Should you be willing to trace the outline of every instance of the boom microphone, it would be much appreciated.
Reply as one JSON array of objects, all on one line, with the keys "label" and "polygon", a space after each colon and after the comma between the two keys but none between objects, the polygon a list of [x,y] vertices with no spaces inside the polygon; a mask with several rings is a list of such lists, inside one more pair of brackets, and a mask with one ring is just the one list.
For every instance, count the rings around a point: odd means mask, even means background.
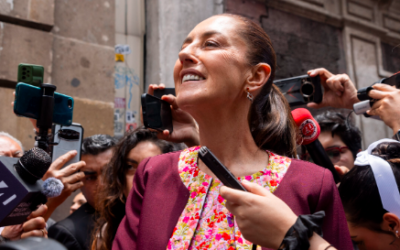
[{"label": "boom microphone", "polygon": [[292,111],[292,115],[295,122],[300,131],[300,133],[303,139],[302,145],[306,147],[308,152],[315,163],[330,170],[333,176],[336,184],[341,180],[331,161],[319,140],[318,139],[320,132],[320,127],[318,123],[312,116],[310,112],[306,109],[302,108],[299,108]]},{"label": "boom microphone", "polygon": [[0,226],[14,225],[23,223],[32,211],[36,210],[38,205],[46,203],[46,196],[42,193],[43,189],[43,182],[41,179],[51,165],[51,158],[44,150],[35,147],[24,154],[20,159],[18,158],[0,157]]}]

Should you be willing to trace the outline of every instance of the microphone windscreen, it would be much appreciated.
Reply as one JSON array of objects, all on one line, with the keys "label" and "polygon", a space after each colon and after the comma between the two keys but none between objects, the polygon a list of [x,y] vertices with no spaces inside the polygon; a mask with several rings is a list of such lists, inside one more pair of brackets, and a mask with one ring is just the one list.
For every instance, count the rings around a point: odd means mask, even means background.
[{"label": "microphone windscreen", "polygon": [[42,186],[43,188],[42,193],[47,197],[51,198],[59,196],[61,194],[64,187],[63,183],[58,179],[53,177],[50,177],[44,181]]},{"label": "microphone windscreen", "polygon": [[300,108],[296,109],[291,112],[294,120],[296,124],[300,131],[300,133],[303,139],[301,145],[306,145],[318,139],[318,137],[320,133],[320,127],[317,121],[316,121],[308,110],[303,108]]},{"label": "microphone windscreen", "polygon": [[51,157],[43,150],[37,147],[35,147],[25,153],[20,159],[18,164],[16,164],[16,169],[20,176],[27,181],[32,183],[37,181],[37,180],[42,178],[49,168],[51,164]]}]

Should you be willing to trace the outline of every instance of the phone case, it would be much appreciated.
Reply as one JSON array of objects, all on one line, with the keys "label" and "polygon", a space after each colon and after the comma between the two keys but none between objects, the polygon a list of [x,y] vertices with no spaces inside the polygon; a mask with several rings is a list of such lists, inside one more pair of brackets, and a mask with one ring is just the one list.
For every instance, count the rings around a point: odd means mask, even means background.
[{"label": "phone case", "polygon": [[[26,117],[34,119],[38,119],[39,117],[41,97],[42,96],[40,88],[35,86],[24,83],[18,83],[16,87],[16,94],[14,104],[14,111],[17,115]],[[72,124],[74,102],[73,98],[69,96],[55,92],[54,97],[53,123],[60,124],[66,126],[68,126]]]},{"label": "phone case", "polygon": [[206,146],[204,146],[199,149],[199,157],[215,175],[225,186],[236,189],[244,191],[247,191],[233,174],[218,160]]},{"label": "phone case", "polygon": [[43,83],[44,71],[44,67],[40,65],[28,64],[26,64],[22,63],[18,65],[18,76],[17,78],[18,82],[22,82],[36,86],[41,87],[39,86]]},{"label": "phone case", "polygon": [[141,97],[142,108],[143,122],[146,128],[150,128],[155,129],[160,131],[167,130],[171,133],[173,132],[172,117],[171,109],[169,103],[149,94],[143,94]]},{"label": "phone case", "polygon": [[320,76],[311,77],[307,75],[303,75],[296,77],[288,78],[274,81],[274,84],[279,87],[291,107],[304,105],[310,102],[314,102],[318,103],[322,102],[323,95],[323,91],[320,80]]},{"label": "phone case", "polygon": [[78,154],[64,165],[64,167],[77,162],[81,160],[81,149],[84,131],[83,127],[77,123],[72,123],[72,126],[64,126],[57,124],[53,125],[53,135],[54,133],[53,142],[54,144],[52,152],[52,159],[53,163],[57,158],[72,150],[77,150]]}]

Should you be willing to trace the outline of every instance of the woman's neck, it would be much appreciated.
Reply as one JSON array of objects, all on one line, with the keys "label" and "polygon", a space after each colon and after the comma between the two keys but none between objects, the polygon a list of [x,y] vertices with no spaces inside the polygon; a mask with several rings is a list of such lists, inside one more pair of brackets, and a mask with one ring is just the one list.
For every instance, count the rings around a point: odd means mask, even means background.
[{"label": "woman's neck", "polygon": [[[243,112],[225,112],[227,111],[216,114],[207,113],[207,119],[201,119],[201,117],[196,119],[199,125],[200,139],[200,144],[203,146],[207,146],[220,161],[237,177],[242,176],[250,175],[264,169],[268,163],[268,155],[265,151],[258,148],[251,134],[246,115],[235,115],[238,114],[243,114]],[[202,163],[199,164],[200,169],[208,174],[212,175],[208,168]]]}]

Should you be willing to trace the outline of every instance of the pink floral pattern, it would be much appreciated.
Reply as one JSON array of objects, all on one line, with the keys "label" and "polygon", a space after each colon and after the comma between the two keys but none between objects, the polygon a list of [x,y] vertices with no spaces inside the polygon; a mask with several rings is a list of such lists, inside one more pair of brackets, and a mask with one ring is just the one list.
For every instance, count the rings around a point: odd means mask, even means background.
[{"label": "pink floral pattern", "polygon": [[[225,201],[219,194],[219,188],[223,185],[218,179],[214,179],[201,171],[197,165],[197,160],[199,147],[192,147],[181,152],[178,166],[181,180],[188,189],[190,194],[187,204],[182,214],[179,219],[167,246],[167,250],[199,249],[222,250],[229,250],[240,249],[251,250],[252,243],[244,239],[235,221],[234,216],[225,208]],[[269,156],[268,166],[263,170],[252,175],[238,178],[240,180],[247,180],[258,184],[264,187],[272,193],[276,190],[290,165],[292,159],[268,152]]]}]

